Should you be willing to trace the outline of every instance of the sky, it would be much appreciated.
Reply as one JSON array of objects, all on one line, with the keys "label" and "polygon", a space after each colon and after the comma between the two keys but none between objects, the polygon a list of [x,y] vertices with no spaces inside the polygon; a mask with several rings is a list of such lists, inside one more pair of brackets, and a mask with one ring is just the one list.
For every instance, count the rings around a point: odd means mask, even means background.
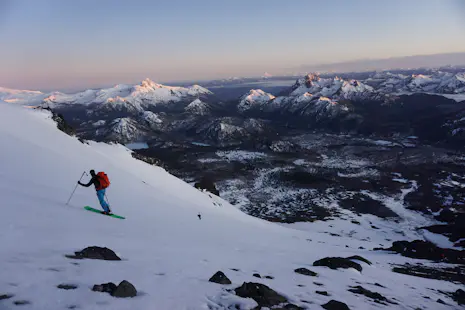
[{"label": "sky", "polygon": [[159,82],[214,79],[235,76],[259,76],[265,72],[280,74],[303,65],[326,64],[362,59],[371,59],[458,52],[465,52],[465,0],[459,0],[267,0],[236,0],[232,1],[212,0],[144,0],[130,1],[108,0],[0,0],[0,86],[14,88],[48,90],[81,89],[123,83],[136,83],[146,78]]}]

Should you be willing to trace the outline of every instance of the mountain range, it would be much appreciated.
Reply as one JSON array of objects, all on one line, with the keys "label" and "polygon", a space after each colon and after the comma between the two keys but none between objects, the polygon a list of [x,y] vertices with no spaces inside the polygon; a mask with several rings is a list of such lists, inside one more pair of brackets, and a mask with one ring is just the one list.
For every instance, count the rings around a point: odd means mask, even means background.
[{"label": "mountain range", "polygon": [[380,134],[395,133],[408,135],[414,134],[433,142],[460,144],[464,138],[464,104],[443,96],[465,96],[465,73],[455,73],[436,71],[430,75],[378,72],[363,80],[350,79],[338,77],[322,77],[317,74],[310,74],[296,80],[293,86],[277,94],[271,94],[259,89],[253,89],[235,100],[223,101],[209,90],[198,85],[187,87],[172,87],[159,84],[147,79],[136,85],[121,84],[105,89],[90,89],[74,94],[66,94],[59,92],[46,93],[0,88],[0,99],[15,104],[39,106],[57,111],[85,138],[126,143],[156,139],[163,135],[182,137],[209,144],[224,145],[241,143],[258,139],[262,140],[289,129],[308,130],[320,129],[341,132],[356,132],[364,134]]}]

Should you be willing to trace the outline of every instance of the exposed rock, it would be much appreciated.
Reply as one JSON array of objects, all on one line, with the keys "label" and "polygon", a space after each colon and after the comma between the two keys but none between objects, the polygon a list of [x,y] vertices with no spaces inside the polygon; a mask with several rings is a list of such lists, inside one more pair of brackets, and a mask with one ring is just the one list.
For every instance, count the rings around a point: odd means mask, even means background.
[{"label": "exposed rock", "polygon": [[367,263],[368,265],[372,265],[372,263],[368,260],[360,256],[356,255],[355,256],[347,257],[347,259],[353,260],[357,260]]},{"label": "exposed rock", "polygon": [[379,293],[371,291],[366,289],[361,286],[355,286],[348,290],[349,291],[353,293],[363,295],[377,302],[385,302],[394,303],[390,301],[385,297]]},{"label": "exposed rock", "polygon": [[465,305],[465,291],[461,289],[458,289],[456,292],[452,293],[452,299],[455,301],[460,305]]},{"label": "exposed rock", "polygon": [[92,291],[103,292],[109,293],[111,296],[120,298],[133,297],[137,296],[137,291],[135,287],[129,282],[125,280],[124,280],[117,286],[111,282],[103,284],[93,286]]},{"label": "exposed rock", "polygon": [[137,291],[133,284],[125,280],[123,280],[117,287],[115,291],[113,292],[112,296],[122,298],[133,297],[137,296]]},{"label": "exposed rock", "polygon": [[11,298],[15,296],[12,294],[3,294],[1,295],[0,296],[0,300],[10,299]]},{"label": "exposed rock", "polygon": [[456,264],[465,264],[465,250],[459,251],[459,250],[439,248],[434,244],[430,242],[421,240],[416,240],[411,242],[405,241],[398,241],[394,242],[392,246],[386,249],[381,248],[377,248],[373,250],[378,250],[393,251],[399,253],[403,256],[412,258],[423,259],[446,262]]},{"label": "exposed rock", "polygon": [[399,265],[393,268],[392,271],[403,274],[425,278],[431,279],[442,280],[460,283],[465,284],[465,277],[462,275],[465,274],[465,266],[457,266],[448,268],[430,267],[424,266],[420,264],[415,265],[409,264],[404,265]]},{"label": "exposed rock", "polygon": [[13,304],[18,305],[27,305],[31,304],[31,302],[26,300],[16,300],[18,301],[14,301]]},{"label": "exposed rock", "polygon": [[264,276],[264,278],[269,279],[274,279],[274,277],[272,276]]},{"label": "exposed rock", "polygon": [[353,268],[361,272],[362,268],[360,264],[354,262],[347,258],[335,257],[327,257],[314,262],[312,266],[324,266],[328,267],[332,269],[345,268],[343,269]]},{"label": "exposed rock", "polygon": [[438,298],[437,303],[438,303],[446,305],[446,304],[443,300],[439,299]]},{"label": "exposed rock", "polygon": [[325,296],[330,296],[328,292],[326,291],[315,291],[315,293]]},{"label": "exposed rock", "polygon": [[257,283],[248,282],[244,282],[243,285],[235,289],[235,293],[239,296],[245,298],[251,298],[257,302],[260,307],[270,307],[278,305],[287,302],[287,299],[265,285]]},{"label": "exposed rock", "polygon": [[105,292],[110,294],[110,295],[115,291],[117,287],[115,283],[109,282],[110,283],[106,283],[98,285],[94,285],[92,289],[92,291],[101,292]]},{"label": "exposed rock", "polygon": [[93,246],[92,247],[88,247],[81,251],[77,252],[75,252],[75,255],[66,255],[66,257],[76,259],[92,259],[103,260],[118,261],[122,260],[115,254],[115,252],[108,248],[104,247],[105,248],[101,247]]},{"label": "exposed rock", "polygon": [[195,188],[208,191],[213,194],[217,196],[219,196],[219,192],[216,187],[215,183],[209,178],[205,177],[203,177],[200,181],[195,183],[194,186]]},{"label": "exposed rock", "polygon": [[312,283],[318,286],[324,286],[324,284],[316,282],[314,282]]},{"label": "exposed rock", "polygon": [[261,275],[257,273],[254,273],[253,276],[257,278],[261,278]]},{"label": "exposed rock", "polygon": [[[352,211],[357,213],[366,214],[371,214],[377,216],[381,218],[396,218],[400,216],[396,213],[379,201],[367,196],[359,193],[345,199],[340,202],[341,207]],[[372,227],[376,230],[378,228]]]},{"label": "exposed rock", "polygon": [[318,275],[317,273],[310,270],[306,268],[300,268],[293,270],[297,273],[308,276],[314,276],[314,277]]},{"label": "exposed rock", "polygon": [[304,308],[298,306],[293,304],[286,304],[285,306],[276,308],[273,308],[273,310],[304,310]]},{"label": "exposed rock", "polygon": [[77,289],[78,286],[71,284],[59,284],[57,287],[57,288],[67,290]]},{"label": "exposed rock", "polygon": [[74,136],[76,132],[74,128],[68,124],[69,123],[65,120],[63,115],[59,113],[57,113],[51,109],[47,107],[38,107],[34,109],[41,109],[50,111],[52,115],[52,120],[57,124],[57,128],[67,134],[71,136]]},{"label": "exposed rock", "polygon": [[227,277],[222,271],[218,271],[209,279],[209,283],[210,282],[221,284],[228,285],[232,283],[228,277],[227,279]]},{"label": "exposed rock", "polygon": [[327,304],[321,306],[325,309],[328,310],[350,310],[350,309],[346,304],[335,300],[332,300],[327,303]]},{"label": "exposed rock", "polygon": [[160,167],[165,168],[164,164],[163,163],[160,159],[155,158],[152,154],[152,156],[146,156],[140,153],[142,152],[140,151],[137,152],[135,151],[131,153],[131,156],[136,159],[143,161],[151,165],[159,166]]}]

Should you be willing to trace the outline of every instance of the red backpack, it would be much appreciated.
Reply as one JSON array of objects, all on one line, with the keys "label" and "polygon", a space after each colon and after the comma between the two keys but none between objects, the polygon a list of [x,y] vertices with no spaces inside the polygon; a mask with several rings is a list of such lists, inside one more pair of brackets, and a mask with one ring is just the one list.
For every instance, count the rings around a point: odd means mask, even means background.
[{"label": "red backpack", "polygon": [[99,186],[98,190],[104,189],[108,187],[110,184],[109,178],[105,172],[98,172],[97,175],[97,177],[99,181]]}]

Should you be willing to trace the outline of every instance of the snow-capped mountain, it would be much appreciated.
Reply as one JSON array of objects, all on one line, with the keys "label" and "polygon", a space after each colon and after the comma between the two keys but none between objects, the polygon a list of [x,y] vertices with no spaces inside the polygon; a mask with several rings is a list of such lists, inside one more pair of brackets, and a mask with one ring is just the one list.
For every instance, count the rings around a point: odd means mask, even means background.
[{"label": "snow-capped mountain", "polygon": [[271,113],[285,114],[289,114],[307,117],[311,120],[319,121],[325,119],[331,119],[349,113],[349,106],[342,100],[352,100],[356,101],[375,100],[384,98],[374,91],[373,88],[357,81],[345,81],[339,78],[329,79],[323,79],[315,75],[307,75],[305,78],[297,80],[295,84],[287,93],[287,95],[276,97],[261,90],[253,90],[241,97],[237,108],[241,113],[245,113],[249,111],[259,111]]},{"label": "snow-capped mountain", "polygon": [[48,95],[39,91],[21,90],[10,89],[8,88],[0,87],[0,100],[2,100],[9,103],[13,103],[21,105],[35,106],[41,103],[46,96]]},{"label": "snow-capped mountain", "polygon": [[235,145],[252,140],[256,140],[263,139],[270,131],[265,121],[251,118],[222,117],[223,118],[216,118],[195,128],[195,133],[204,141],[220,145]]},{"label": "snow-capped mountain", "polygon": [[345,80],[339,77],[331,78],[322,78],[317,74],[308,74],[307,76],[301,79],[297,80],[291,91],[290,96],[298,96],[306,93],[310,93],[314,96],[325,97],[335,100],[342,100],[342,99],[363,101],[364,100],[379,100],[383,99],[381,95],[376,92],[374,88],[359,81],[355,80]]},{"label": "snow-capped mountain", "polygon": [[199,99],[197,99],[193,101],[185,107],[185,111],[192,114],[202,116],[207,115],[209,114],[211,109],[210,108],[208,104],[204,102]]},{"label": "snow-capped mountain", "polygon": [[258,89],[259,90],[253,89],[246,94],[240,98],[240,101],[236,108],[241,112],[244,112],[251,109],[261,108],[275,98],[276,97],[271,94],[267,93],[262,90]]},{"label": "snow-capped mountain", "polygon": [[154,113],[150,111],[144,111],[141,116],[141,117],[150,127],[154,129],[158,129],[163,123],[163,121],[158,114]]},{"label": "snow-capped mountain", "polygon": [[95,105],[97,110],[104,111],[144,111],[144,109],[162,104],[176,103],[191,98],[196,98],[213,94],[209,90],[197,85],[186,88],[182,87],[173,87],[155,83],[149,79],[145,79],[139,85],[133,85],[119,84],[110,88],[94,90],[88,90],[74,94],[66,94],[58,92],[53,93],[43,99],[42,106],[52,108],[62,107],[68,105]]},{"label": "snow-capped mountain", "polygon": [[430,75],[418,74],[407,75],[403,74],[394,74],[390,72],[378,72],[363,82],[367,83],[382,93],[389,93],[418,92],[425,93],[448,94],[461,94],[465,93],[465,73],[453,73],[437,71]]},{"label": "snow-capped mountain", "polygon": [[139,138],[140,131],[138,129],[138,125],[136,121],[130,118],[118,118],[113,120],[110,124],[109,130],[105,132],[106,138],[112,140],[128,142],[136,140]]}]

